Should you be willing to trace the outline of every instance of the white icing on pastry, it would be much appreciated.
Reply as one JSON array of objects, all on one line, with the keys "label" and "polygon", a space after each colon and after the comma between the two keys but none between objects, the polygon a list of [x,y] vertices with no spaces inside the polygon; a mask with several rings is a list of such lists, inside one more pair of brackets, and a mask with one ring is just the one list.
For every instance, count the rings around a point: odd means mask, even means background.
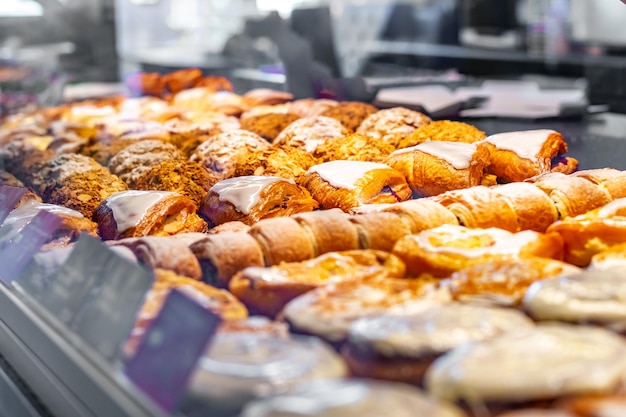
[{"label": "white icing on pastry", "polygon": [[515,153],[521,158],[530,160],[536,162],[543,145],[550,135],[557,133],[553,130],[541,129],[543,130],[531,130],[525,131],[509,132],[492,135],[483,140],[494,145],[497,149],[511,151]]},{"label": "white icing on pastry", "polygon": [[391,357],[395,356],[416,357],[443,353],[464,343],[483,340],[497,336],[513,329],[520,329],[533,326],[532,321],[518,311],[511,309],[504,309],[458,304],[456,303],[433,307],[419,314],[409,315],[385,315],[378,317],[361,319],[352,325],[350,331],[350,341],[357,344],[365,345],[382,355]]},{"label": "white icing on pastry", "polygon": [[351,161],[337,160],[313,166],[309,170],[307,174],[317,173],[322,179],[331,185],[336,188],[342,188],[352,190],[356,188],[356,183],[368,172],[375,169],[392,169],[387,165],[379,163],[356,161]]},{"label": "white icing on pastry", "polygon": [[622,214],[622,216],[626,215],[626,198],[621,198],[612,201],[600,209],[597,214],[597,217],[602,218],[608,218],[613,217],[617,215]]},{"label": "white icing on pastry", "polygon": [[4,225],[30,220],[42,210],[55,214],[79,218],[85,217],[79,212],[62,206],[37,202],[36,200],[28,200],[27,202],[12,211],[5,220],[3,224]]},{"label": "white icing on pastry", "polygon": [[281,181],[293,183],[293,181],[277,177],[265,176],[243,176],[230,178],[219,182],[212,187],[210,191],[218,194],[220,201],[225,201],[229,202],[242,214],[248,215],[253,207],[259,203],[261,193],[267,186]]},{"label": "white icing on pastry", "polygon": [[465,169],[469,168],[472,158],[476,151],[476,145],[470,143],[435,141],[427,141],[411,147],[400,149],[392,153],[390,156],[417,151],[423,152],[443,160],[450,164],[456,169]]},{"label": "white icing on pastry", "polygon": [[434,362],[426,375],[426,386],[437,397],[452,400],[464,399],[469,402],[495,401],[500,402],[517,402],[556,397],[571,394],[610,392],[620,384],[626,370],[626,343],[620,336],[599,328],[558,324],[549,324],[507,333],[494,339],[464,345],[452,350]]},{"label": "white icing on pastry", "polygon": [[138,225],[141,220],[155,204],[167,197],[176,193],[161,191],[147,191],[131,190],[115,193],[106,200],[106,204],[111,210],[117,225],[117,232],[122,233],[129,229]]}]

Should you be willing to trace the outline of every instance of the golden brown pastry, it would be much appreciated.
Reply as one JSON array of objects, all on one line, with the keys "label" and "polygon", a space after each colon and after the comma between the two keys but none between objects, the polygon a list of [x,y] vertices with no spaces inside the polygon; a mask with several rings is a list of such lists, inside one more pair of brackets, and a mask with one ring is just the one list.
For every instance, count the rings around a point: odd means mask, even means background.
[{"label": "golden brown pastry", "polygon": [[302,118],[319,116],[328,109],[338,105],[338,101],[327,99],[318,99],[306,98],[294,101],[288,104],[288,112],[295,114]]},{"label": "golden brown pastry", "polygon": [[489,150],[491,158],[490,172],[496,175],[501,182],[517,182],[544,173],[551,172],[552,160],[567,151],[567,145],[560,133],[552,130],[529,130],[531,131],[508,132],[489,136],[480,144]]},{"label": "golden brown pastry", "polygon": [[278,265],[283,262],[299,262],[316,257],[314,237],[292,217],[278,217],[260,221],[249,228],[248,233],[257,240],[262,249],[264,255],[265,265],[269,266],[274,265]]},{"label": "golden brown pastry", "polygon": [[29,200],[33,200],[41,202],[41,198],[33,191],[27,187],[26,187],[24,183],[8,172],[0,170],[0,187],[5,186],[13,187],[18,188],[22,188],[26,189],[24,195],[20,199],[16,206],[16,207],[20,206]]},{"label": "golden brown pastry", "polygon": [[315,157],[319,158],[324,162],[335,160],[347,160],[377,162],[384,162],[389,154],[393,152],[395,148],[386,142],[367,136],[360,134],[351,134],[341,138],[330,139],[319,145],[315,150],[313,154]]},{"label": "golden brown pastry", "polygon": [[446,224],[455,225],[459,224],[457,217],[450,211],[442,205],[437,202],[427,199],[417,199],[398,203],[387,205],[380,210],[382,211],[397,214],[407,221],[411,228],[411,233],[418,233],[425,230],[434,228]]},{"label": "golden brown pastry", "polygon": [[294,113],[291,113],[289,110],[292,103],[283,103],[285,104],[269,105],[265,105],[257,106],[253,107],[241,114],[239,119],[242,123],[248,118],[262,115],[275,114],[283,114],[281,115],[290,114],[294,115],[299,118],[300,116]]},{"label": "golden brown pastry", "polygon": [[419,127],[430,123],[431,119],[424,114],[401,107],[380,110],[379,111],[367,117],[361,124],[355,132],[369,136],[377,139],[381,139],[397,148],[400,144],[402,140],[414,132]]},{"label": "golden brown pastry", "polygon": [[214,76],[204,76],[196,85],[196,87],[202,87],[210,89],[214,91],[234,91],[233,84],[225,77],[212,75]]},{"label": "golden brown pastry", "polygon": [[263,253],[260,246],[255,239],[245,232],[226,232],[224,233],[208,235],[205,238],[190,245],[190,249],[198,259],[202,270],[203,277],[203,281],[222,288],[227,288],[229,284],[230,279],[238,272],[249,266],[264,266],[264,262]]},{"label": "golden brown pastry", "polygon": [[418,127],[413,133],[406,137],[399,143],[398,148],[402,148],[411,147],[424,142],[433,141],[476,143],[486,138],[486,134],[474,126],[461,122],[446,120],[440,120]]},{"label": "golden brown pastry", "polygon": [[572,174],[572,176],[583,178],[599,186],[608,192],[612,199],[622,198],[626,197],[626,173],[612,168],[604,168],[602,169],[594,169],[579,171]]},{"label": "golden brown pastry", "polygon": [[334,106],[330,107],[320,113],[321,116],[330,117],[338,121],[351,131],[356,131],[357,129],[366,118],[372,114],[376,113],[378,109],[370,104],[362,102],[341,102]]},{"label": "golden brown pastry", "polygon": [[311,153],[314,152],[319,145],[330,139],[343,137],[350,133],[341,123],[331,118],[320,116],[309,117],[298,119],[286,127],[273,141],[273,145],[284,145],[297,147]]},{"label": "golden brown pastry", "polygon": [[238,116],[250,107],[246,102],[243,97],[229,91],[215,91],[209,87],[195,87],[195,88],[184,90],[177,93],[173,96],[172,101],[173,106],[180,109],[201,112],[218,112],[232,116]]},{"label": "golden brown pastry", "polygon": [[321,207],[326,209],[339,208],[347,212],[352,208],[365,204],[380,203],[393,203],[411,198],[411,191],[402,174],[386,165],[378,163],[358,161],[332,161],[311,167],[302,181],[310,193],[319,202]]},{"label": "golden brown pastry", "polygon": [[288,113],[268,113],[259,115],[247,117],[241,120],[241,129],[247,130],[257,134],[271,143],[287,126],[300,118],[296,115]]},{"label": "golden brown pastry", "polygon": [[311,211],[317,208],[318,204],[304,188],[289,180],[277,177],[259,176],[233,177],[222,181],[213,186],[200,208],[199,212],[210,221],[214,226],[231,221],[240,221],[250,225],[267,218],[287,216],[297,213]]},{"label": "golden brown pastry", "polygon": [[626,268],[626,243],[621,243],[610,247],[594,255],[591,259],[590,268],[600,270]]},{"label": "golden brown pastry", "polygon": [[280,146],[267,149],[262,149],[250,152],[244,153],[238,156],[234,162],[234,171],[231,175],[235,177],[246,176],[274,176],[293,180],[299,183],[301,179],[311,167],[317,164],[318,160],[310,154],[303,150],[288,146]]},{"label": "golden brown pastry", "polygon": [[206,231],[207,225],[196,213],[196,205],[188,198],[175,193],[162,191],[146,191],[132,190],[113,194],[103,201],[94,214],[94,219],[98,224],[99,235],[105,240],[112,240],[131,237],[150,236],[169,236],[181,233]]},{"label": "golden brown pastry", "polygon": [[277,105],[286,103],[292,101],[294,97],[293,94],[287,92],[263,88],[258,88],[247,91],[243,96],[243,98],[247,103],[251,107],[267,105]]},{"label": "golden brown pastry", "polygon": [[492,188],[492,190],[506,200],[514,210],[517,218],[519,230],[533,230],[539,232],[544,232],[548,226],[555,222],[558,218],[558,211],[553,201],[548,195],[532,184],[520,182],[505,184]]},{"label": "golden brown pastry", "polygon": [[311,260],[295,263],[283,263],[277,266],[267,267],[248,267],[234,276],[229,285],[229,289],[233,295],[245,304],[251,312],[267,316],[271,318],[275,317],[289,301],[305,293],[328,283],[358,279],[379,275],[400,278],[404,276],[405,269],[401,261],[393,255],[381,251],[365,250],[327,253]]},{"label": "golden brown pastry", "polygon": [[227,222],[212,228],[206,233],[211,234],[216,234],[228,232],[248,232],[251,227],[242,222],[238,221],[230,221],[232,222]]},{"label": "golden brown pastry", "polygon": [[372,249],[390,252],[397,241],[407,235],[411,234],[412,221],[402,215],[389,212],[381,212],[377,213],[362,214],[350,217],[350,221],[354,224],[358,232],[360,245],[361,249]]},{"label": "golden brown pastry", "polygon": [[211,187],[221,180],[220,176],[215,173],[204,168],[203,166],[196,162],[184,160],[173,160],[162,162],[153,166],[141,174],[135,182],[135,189],[142,190],[170,191],[188,197],[199,207],[206,197]]},{"label": "golden brown pastry", "polygon": [[165,85],[165,86],[170,93],[176,93],[183,90],[194,88],[202,79],[203,75],[201,70],[197,68],[188,68],[169,73],[161,76]]},{"label": "golden brown pastry", "polygon": [[454,273],[472,265],[483,263],[496,256],[507,256],[518,258],[537,256],[559,260],[563,258],[563,239],[556,233],[541,234],[533,231],[525,231],[514,233],[495,228],[483,229],[471,229],[461,226],[445,225],[413,235],[407,236],[396,243],[392,252],[405,262],[409,274],[414,276],[425,273],[438,277],[447,277]]},{"label": "golden brown pastry", "polygon": [[291,217],[311,235],[314,246],[314,256],[318,256],[324,253],[360,249],[358,230],[350,220],[350,216],[339,210],[329,210],[325,211],[317,211],[300,213]]},{"label": "golden brown pastry", "polygon": [[477,186],[482,183],[483,175],[485,169],[489,163],[489,155],[485,149],[472,144],[449,142],[429,141],[409,148],[401,149],[392,153],[388,158],[386,163],[404,175],[413,192],[420,196],[434,196],[447,191]]},{"label": "golden brown pastry", "polygon": [[102,165],[107,167],[112,157],[123,150],[127,147],[137,142],[139,140],[131,139],[104,138],[102,139],[98,139],[86,146],[82,148],[80,152],[81,154],[92,158]]},{"label": "golden brown pastry", "polygon": [[471,228],[488,228],[493,227],[502,229],[512,232],[520,231],[516,213],[512,204],[506,199],[492,189],[482,186],[477,186],[461,190],[449,191],[433,198],[433,200],[441,204],[453,213],[459,221],[459,224]]},{"label": "golden brown pastry", "polygon": [[559,218],[573,217],[582,214],[599,207],[603,206],[611,201],[611,197],[606,190],[584,179],[559,173],[546,174],[530,179],[534,185],[546,193],[554,202],[559,214]]}]

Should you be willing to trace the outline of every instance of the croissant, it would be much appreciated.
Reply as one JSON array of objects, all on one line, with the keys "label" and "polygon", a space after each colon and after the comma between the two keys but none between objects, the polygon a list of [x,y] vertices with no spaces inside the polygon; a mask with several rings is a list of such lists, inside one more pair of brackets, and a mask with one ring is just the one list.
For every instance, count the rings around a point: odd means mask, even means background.
[{"label": "croissant", "polygon": [[430,141],[412,147],[398,150],[392,153],[386,161],[389,165],[403,174],[406,178],[413,192],[420,196],[432,196],[440,194],[446,191],[481,185],[484,170],[489,163],[489,153],[483,148],[470,143]]},{"label": "croissant", "polygon": [[302,181],[304,185],[310,192],[313,197],[319,202],[321,207],[326,209],[339,208],[347,212],[354,207],[365,204],[380,203],[393,203],[411,198],[411,191],[402,174],[386,165],[378,163],[355,161],[332,161],[311,167]]},{"label": "croissant", "polygon": [[452,212],[442,205],[432,200],[426,199],[417,199],[386,205],[380,209],[383,212],[387,212],[400,215],[403,219],[407,220],[411,229],[411,233],[415,234],[425,230],[437,227],[445,224],[458,225],[459,223],[457,218]]},{"label": "croissant", "polygon": [[387,212],[374,213],[351,216],[349,220],[355,225],[359,236],[360,247],[363,249],[375,249],[390,252],[397,241],[407,235],[412,234],[411,227],[412,225],[410,220],[398,214]]},{"label": "croissant", "polygon": [[291,217],[313,238],[314,252],[315,256],[330,252],[353,250],[360,248],[358,230],[350,220],[350,216],[338,210],[330,210],[326,211],[316,211],[304,213],[300,213]]},{"label": "croissant", "polygon": [[262,249],[265,261],[265,265],[278,265],[283,262],[298,262],[314,258],[316,252],[315,242],[309,232],[297,222],[294,218],[286,217],[278,217],[260,221],[249,228],[248,233],[257,240]]},{"label": "croissant", "polygon": [[253,224],[263,219],[290,215],[301,212],[311,211],[317,208],[318,204],[305,189],[292,181],[277,177],[255,176],[246,176],[227,179],[219,182],[212,187],[200,208],[199,212],[210,221],[214,226],[231,221],[240,221],[249,225]]},{"label": "croissant", "polygon": [[188,232],[201,232],[206,231],[207,225],[196,213],[196,205],[188,198],[175,193],[158,191],[143,191],[133,190],[113,194],[100,205],[94,215],[94,219],[98,224],[99,235],[105,240],[113,240],[130,237],[151,236],[168,236]]},{"label": "croissant", "polygon": [[626,173],[612,168],[604,168],[602,169],[594,169],[579,171],[572,174],[572,176],[583,178],[599,186],[608,192],[612,199],[622,198],[626,197]]},{"label": "croissant", "polygon": [[328,253],[311,260],[297,263],[283,263],[277,266],[263,268],[257,267],[248,267],[234,276],[229,285],[229,290],[254,313],[274,318],[289,301],[309,291],[331,282],[345,281],[382,274],[390,277],[403,278],[405,270],[404,266],[400,260],[390,253],[370,250],[353,251]]},{"label": "croissant", "polygon": [[553,223],[558,219],[558,212],[555,204],[549,196],[541,190],[532,184],[520,182],[518,183],[511,183],[497,186],[491,189],[508,203],[514,210],[517,220],[519,230],[533,230],[539,232],[543,232]]}]

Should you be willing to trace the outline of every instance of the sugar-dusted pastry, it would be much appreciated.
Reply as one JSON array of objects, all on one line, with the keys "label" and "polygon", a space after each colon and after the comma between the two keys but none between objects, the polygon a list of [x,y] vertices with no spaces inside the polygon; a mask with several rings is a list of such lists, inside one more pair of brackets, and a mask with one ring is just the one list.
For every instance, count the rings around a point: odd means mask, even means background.
[{"label": "sugar-dusted pastry", "polygon": [[279,146],[240,154],[234,162],[234,171],[232,175],[236,177],[245,176],[274,176],[293,180],[299,183],[300,179],[306,174],[307,170],[318,163],[318,160],[312,155],[301,149],[288,146]]},{"label": "sugar-dusted pastry", "polygon": [[181,91],[174,95],[172,99],[172,105],[178,109],[200,112],[218,112],[232,116],[238,116],[250,107],[241,96],[229,91],[215,91],[208,87],[198,87]]},{"label": "sugar-dusted pastry", "polygon": [[208,170],[196,162],[185,160],[172,160],[159,163],[151,167],[140,175],[135,182],[135,189],[140,190],[146,190],[167,191],[174,192],[189,198],[199,207],[206,197],[211,187],[221,180],[220,175]]},{"label": "sugar-dusted pastry", "polygon": [[388,156],[386,163],[403,174],[406,178],[413,192],[420,196],[434,196],[450,190],[466,188],[481,185],[485,169],[489,163],[489,154],[484,148],[471,144],[456,142],[428,141],[412,147],[397,150]]},{"label": "sugar-dusted pastry", "polygon": [[491,258],[488,262],[472,265],[454,273],[450,279],[449,286],[452,296],[455,300],[463,302],[491,304],[506,307],[519,306],[526,291],[533,283],[556,276],[579,273],[580,269],[564,262],[551,259],[531,256],[516,258],[504,256]]},{"label": "sugar-dusted pastry", "polygon": [[555,222],[558,218],[558,212],[555,204],[551,198],[540,189],[532,184],[521,182],[516,183],[509,183],[492,188],[492,190],[508,202],[515,212],[517,219],[519,230],[533,230],[539,232],[544,232],[548,226]]},{"label": "sugar-dusted pastry", "polygon": [[499,337],[458,347],[436,360],[426,374],[426,384],[429,392],[439,398],[454,401],[463,401],[469,404],[483,404],[488,407],[493,404],[518,404],[536,400],[549,400],[570,395],[611,393],[621,385],[626,367],[626,343],[623,338],[600,328],[559,324],[546,324],[507,333]]},{"label": "sugar-dusted pastry", "polygon": [[358,230],[350,220],[350,216],[338,210],[315,211],[296,214],[292,218],[312,236],[315,256],[330,252],[351,250],[360,248]]},{"label": "sugar-dusted pastry", "polygon": [[381,208],[381,211],[397,214],[404,218],[410,226],[412,233],[418,233],[425,230],[441,226],[445,224],[455,225],[459,224],[457,217],[449,210],[437,202],[429,199],[416,199],[387,205]]},{"label": "sugar-dusted pastry", "polygon": [[380,110],[367,117],[358,128],[355,132],[383,140],[398,148],[402,140],[414,132],[419,127],[430,123],[431,119],[424,114],[401,107]]},{"label": "sugar-dusted pastry", "polygon": [[533,327],[532,321],[522,313],[516,310],[451,303],[432,307],[418,313],[390,314],[363,318],[352,324],[347,344],[342,348],[342,353],[351,371],[353,376],[419,384],[428,368],[436,358],[462,344],[491,339],[509,331]]},{"label": "sugar-dusted pastry", "polygon": [[542,234],[532,231],[525,231],[513,233],[500,229],[493,228],[485,229],[470,229],[462,226],[444,225],[439,227],[421,232],[419,234],[407,236],[396,243],[393,252],[405,262],[409,275],[416,275],[427,273],[438,277],[446,277],[457,271],[472,265],[482,263],[496,256],[524,257],[535,256],[557,259],[563,259],[563,242],[560,236],[555,233]]},{"label": "sugar-dusted pastry", "polygon": [[572,176],[583,178],[603,188],[608,192],[612,199],[622,198],[626,197],[626,173],[612,168],[603,168],[601,169],[596,169],[584,170],[573,173]]},{"label": "sugar-dusted pastry", "polygon": [[549,173],[533,178],[529,180],[537,187],[546,193],[554,202],[559,213],[559,218],[573,217],[579,215],[608,204],[612,199],[608,192],[599,186],[591,182],[579,177],[570,176],[559,173]]},{"label": "sugar-dusted pastry", "polygon": [[567,146],[561,134],[553,130],[531,130],[527,131],[510,132],[491,135],[480,144],[488,149],[491,155],[490,171],[498,177],[500,181],[507,182],[523,181],[528,178],[544,173],[550,172],[552,167],[552,160],[567,151]]},{"label": "sugar-dusted pastry", "polygon": [[103,201],[94,214],[94,219],[98,224],[99,235],[105,240],[112,240],[130,237],[149,236],[169,236],[181,233],[206,231],[207,224],[196,214],[196,207],[191,199],[172,192],[131,190],[113,194]]},{"label": "sugar-dusted pastry", "polygon": [[591,262],[589,266],[592,269],[600,270],[615,269],[626,269],[626,242],[624,242],[610,247],[596,254],[591,258]]},{"label": "sugar-dusted pastry", "polygon": [[283,316],[294,332],[315,335],[333,343],[339,344],[347,338],[351,324],[360,318],[376,316],[388,312],[395,314],[423,311],[435,304],[450,302],[449,294],[446,289],[441,288],[431,279],[422,278],[414,279],[401,279],[382,276],[372,278],[331,283],[313,290],[290,301],[283,310]]},{"label": "sugar-dusted pastry", "polygon": [[412,133],[401,141],[398,148],[402,148],[411,147],[424,142],[433,141],[455,142],[474,143],[478,142],[486,138],[486,134],[474,126],[462,122],[447,120],[439,120],[419,127]]},{"label": "sugar-dusted pastry", "polygon": [[299,119],[299,116],[289,113],[268,113],[253,116],[249,116],[241,120],[241,129],[250,131],[257,134],[271,143],[288,125]]},{"label": "sugar-dusted pastry", "polygon": [[278,177],[260,176],[246,176],[242,177],[235,177],[220,181],[213,186],[198,211],[214,225],[218,225],[230,221],[241,221],[249,225],[253,224],[262,219],[292,215],[296,213],[311,211],[317,208],[318,204],[311,196],[308,191],[291,180]]},{"label": "sugar-dusted pastry", "polygon": [[243,130],[233,130],[213,136],[206,141],[200,144],[191,156],[190,160],[198,162],[207,168],[214,171],[227,178],[233,175],[237,160],[240,156],[244,156],[248,153],[261,150],[270,149],[270,144],[261,137],[254,133]]},{"label": "sugar-dusted pastry", "polygon": [[347,160],[377,162],[384,162],[389,154],[396,150],[393,146],[386,142],[361,134],[355,134],[357,133],[338,138],[330,139],[319,145],[313,153],[315,157],[319,158],[324,162],[335,160]]},{"label": "sugar-dusted pastry", "polygon": [[331,118],[320,116],[314,117],[307,117],[296,120],[284,129],[273,141],[273,145],[286,145],[300,148],[308,152],[314,152],[319,145],[330,139],[343,137],[350,133],[341,123]]},{"label": "sugar-dusted pastry", "polygon": [[399,214],[388,212],[377,212],[351,216],[350,220],[355,226],[358,232],[360,245],[361,249],[372,249],[390,252],[393,248],[396,242],[405,236],[412,233],[412,224],[411,220]]},{"label": "sugar-dusted pastry", "polygon": [[319,203],[321,207],[326,209],[337,208],[348,211],[352,208],[365,204],[380,203],[393,203],[406,200],[411,197],[411,191],[402,174],[387,165],[378,163],[358,161],[331,161],[311,167],[302,181],[305,186]]},{"label": "sugar-dusted pastry", "polygon": [[502,198],[500,194],[489,188],[482,186],[478,186],[460,190],[449,191],[433,198],[453,213],[459,221],[459,224],[470,228],[490,228],[492,227],[502,229],[512,232],[517,232],[519,228],[517,216],[513,206],[507,199]]},{"label": "sugar-dusted pastry", "polygon": [[293,218],[289,217],[277,217],[260,221],[250,227],[248,233],[255,238],[258,243],[261,247],[264,255],[265,265],[278,265],[284,262],[299,262],[316,257],[316,243],[313,236]]},{"label": "sugar-dusted pastry", "polygon": [[244,99],[250,107],[269,105],[278,105],[290,102],[294,99],[293,94],[283,91],[264,88],[257,88],[247,91],[243,96]]},{"label": "sugar-dusted pastry", "polygon": [[320,114],[321,116],[330,117],[340,122],[351,131],[356,131],[357,129],[366,118],[372,114],[378,112],[377,108],[367,103],[361,102],[340,102],[335,106],[329,107]]},{"label": "sugar-dusted pastry", "polygon": [[288,104],[288,112],[295,114],[302,118],[319,116],[328,109],[338,105],[338,101],[327,99],[318,99],[307,98],[296,100]]},{"label": "sugar-dusted pastry", "polygon": [[334,252],[325,254],[313,259],[301,262],[287,263],[269,267],[249,267],[236,274],[229,283],[229,290],[254,313],[271,317],[275,317],[289,301],[307,292],[329,283],[359,279],[380,275],[396,278],[404,277],[405,269],[403,263],[396,257],[386,252],[370,250],[360,250],[356,251]]},{"label": "sugar-dusted pastry", "polygon": [[244,232],[227,232],[223,233],[207,235],[205,238],[190,245],[190,249],[199,260],[203,276],[203,281],[222,288],[227,288],[231,278],[238,272],[249,266],[264,266],[263,251],[257,241],[251,236]]}]

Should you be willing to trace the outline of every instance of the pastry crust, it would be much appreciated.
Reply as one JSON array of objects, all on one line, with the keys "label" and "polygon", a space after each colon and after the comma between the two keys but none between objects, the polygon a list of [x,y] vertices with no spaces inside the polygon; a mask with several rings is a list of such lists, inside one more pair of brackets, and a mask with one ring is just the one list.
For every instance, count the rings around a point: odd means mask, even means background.
[{"label": "pastry crust", "polygon": [[382,212],[378,213],[374,213],[351,216],[350,220],[356,227],[358,232],[361,249],[372,249],[390,252],[397,241],[407,235],[411,234],[411,220],[405,218],[400,215],[389,212]]},{"label": "pastry crust", "polygon": [[233,221],[231,222],[227,222],[212,228],[206,233],[211,234],[218,234],[226,232],[248,232],[251,227],[242,222],[238,221]]},{"label": "pastry crust", "polygon": [[207,225],[196,213],[196,207],[192,200],[188,198],[175,193],[155,191],[139,191],[133,190],[113,194],[100,205],[94,215],[94,219],[98,224],[98,230],[103,240],[112,240],[131,237],[150,236],[169,236],[181,233],[206,231]]},{"label": "pastry crust", "polygon": [[398,148],[402,140],[414,132],[418,128],[431,122],[431,119],[424,114],[401,107],[386,109],[381,110],[367,117],[361,124],[355,132],[369,136],[376,139],[380,139],[390,144],[396,148]]},{"label": "pastry crust", "polygon": [[351,131],[355,131],[368,116],[377,112],[377,108],[367,103],[359,102],[340,102],[335,106],[329,107],[320,114],[321,116],[330,117],[338,121],[348,129]]},{"label": "pastry crust", "polygon": [[310,234],[314,243],[315,251],[315,256],[330,252],[360,249],[358,232],[353,223],[351,223],[348,215],[338,210],[329,210],[327,211],[317,211],[297,214],[291,217]]},{"label": "pastry crust", "polygon": [[453,213],[459,221],[459,224],[471,228],[488,228],[493,227],[503,229],[511,232],[515,232],[519,230],[518,219],[513,206],[508,200],[503,198],[496,192],[493,189],[482,186],[478,186],[460,190],[450,191],[433,198],[436,201],[441,204]]},{"label": "pastry crust", "polygon": [[553,201],[548,195],[532,184],[520,182],[501,185],[491,189],[508,202],[514,209],[517,219],[519,230],[533,230],[539,232],[543,232],[553,223],[558,219],[558,211]]},{"label": "pastry crust", "polygon": [[243,96],[244,99],[250,107],[273,105],[279,105],[292,101],[294,97],[293,94],[284,91],[262,88],[257,88],[247,91]]},{"label": "pastry crust", "polygon": [[214,226],[231,221],[240,221],[246,224],[251,225],[262,219],[287,216],[297,213],[311,211],[318,207],[317,203],[306,190],[292,181],[276,177],[249,176],[245,177],[236,177],[221,181],[212,187],[200,208],[199,213],[209,220]]},{"label": "pastry crust", "polygon": [[302,118],[319,116],[328,109],[338,105],[338,101],[327,99],[318,99],[307,98],[303,99],[299,99],[288,104],[288,112],[295,114]]},{"label": "pastry crust", "polygon": [[336,160],[367,161],[372,162],[384,162],[389,154],[396,150],[393,146],[383,141],[364,135],[355,133],[339,138],[330,139],[321,144],[315,149],[314,156],[325,162]]},{"label": "pastry crust", "polygon": [[474,126],[461,122],[446,120],[440,120],[418,127],[415,131],[400,142],[398,148],[402,148],[411,147],[424,142],[431,141],[462,142],[465,143],[476,143],[486,138],[486,134]]},{"label": "pastry crust", "polygon": [[247,117],[241,120],[241,129],[247,130],[256,134],[271,142],[288,126],[295,121],[299,119],[299,116],[288,113],[268,113],[266,114],[257,115]]},{"label": "pastry crust", "polygon": [[365,204],[395,203],[409,199],[411,195],[411,191],[402,174],[386,165],[376,163],[357,161],[332,161],[322,164],[316,165],[309,170],[303,180],[304,185],[315,199],[319,202],[321,207],[326,209],[339,208],[347,212],[353,208]]},{"label": "pastry crust", "polygon": [[571,175],[573,176],[583,178],[605,189],[613,199],[623,198],[626,197],[626,173],[612,168],[605,168],[601,169],[594,169],[579,171]]},{"label": "pastry crust", "polygon": [[274,145],[284,145],[296,147],[311,153],[315,151],[318,146],[330,139],[343,137],[350,133],[341,123],[332,118],[320,116],[314,117],[307,117],[296,120],[288,126],[277,136],[273,142]]},{"label": "pastry crust", "polygon": [[274,176],[293,180],[300,184],[301,177],[306,174],[307,170],[318,163],[318,160],[310,154],[300,149],[288,146],[281,146],[258,150],[239,155],[234,164],[235,165],[233,177],[248,176]]},{"label": "pastry crust", "polygon": [[386,163],[403,174],[414,193],[420,196],[434,196],[447,191],[466,188],[481,185],[485,169],[489,163],[489,153],[482,147],[471,144],[446,142],[427,142],[413,147],[399,150],[393,153],[388,158]]},{"label": "pastry crust", "polygon": [[288,217],[276,217],[278,218],[266,219],[257,223],[250,228],[248,233],[257,240],[264,253],[265,265],[269,266],[274,265],[278,265],[284,262],[298,262],[314,258],[315,256],[315,243],[312,237],[295,219]]},{"label": "pastry crust", "polygon": [[411,233],[418,233],[425,230],[441,226],[446,224],[453,225],[458,225],[458,219],[452,212],[442,205],[432,200],[426,199],[415,199],[389,205],[382,208],[382,211],[398,214],[408,221],[411,228]]},{"label": "pastry crust", "polygon": [[523,257],[536,256],[555,259],[559,260],[563,258],[563,239],[556,233],[541,234],[533,231],[525,231],[514,233],[499,229],[469,229],[461,226],[445,225],[433,229],[427,230],[415,235],[410,235],[398,241],[393,249],[393,253],[405,262],[409,276],[417,276],[424,273],[443,278],[472,265],[488,262],[492,258],[498,256]]},{"label": "pastry crust", "polygon": [[356,279],[361,279],[382,274],[390,277],[403,278],[405,270],[401,260],[386,252],[367,250],[355,251],[327,253],[311,260],[295,263],[282,263],[277,266],[262,268],[251,267],[245,269],[234,276],[229,285],[230,291],[249,308],[251,312],[274,318],[289,301],[307,292],[331,282],[346,281]]}]

